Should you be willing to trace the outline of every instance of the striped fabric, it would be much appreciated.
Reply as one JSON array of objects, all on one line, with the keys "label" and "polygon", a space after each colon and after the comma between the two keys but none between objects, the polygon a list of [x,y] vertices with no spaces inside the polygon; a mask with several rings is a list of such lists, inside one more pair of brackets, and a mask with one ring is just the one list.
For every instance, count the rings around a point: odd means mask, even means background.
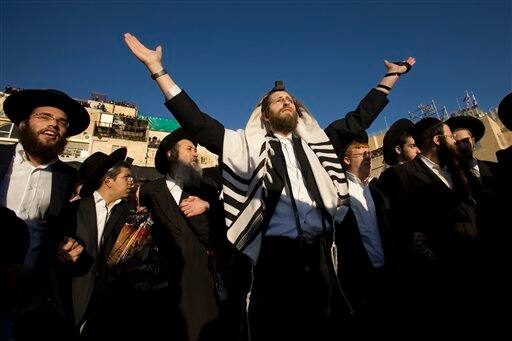
[{"label": "striped fabric", "polygon": [[[245,130],[225,130],[223,154],[221,166],[223,181],[224,211],[228,233],[228,239],[240,250],[248,255],[255,264],[258,257],[261,240],[261,230],[267,190],[272,184],[276,174],[272,166],[271,158],[275,153],[271,146],[271,140],[279,142],[276,138],[268,136],[265,124],[261,117],[261,105],[253,111]],[[310,165],[325,208],[333,220],[341,221],[348,210],[348,185],[342,168],[330,141],[323,130],[305,108],[300,108],[302,115],[294,132],[296,136],[300,137],[305,154]]]}]

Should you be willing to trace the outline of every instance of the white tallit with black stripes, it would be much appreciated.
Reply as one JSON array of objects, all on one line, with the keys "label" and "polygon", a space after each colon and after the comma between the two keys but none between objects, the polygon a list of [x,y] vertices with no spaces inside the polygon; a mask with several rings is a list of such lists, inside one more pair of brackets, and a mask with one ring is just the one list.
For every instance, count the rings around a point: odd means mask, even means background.
[{"label": "white tallit with black stripes", "polygon": [[[262,117],[260,104],[252,113],[245,130],[225,130],[223,146],[222,166],[224,209],[228,229],[227,238],[240,250],[246,254],[256,263],[261,243],[262,233],[260,229],[265,208],[265,200],[266,190],[273,180],[269,172],[272,166],[269,156],[274,153],[268,142],[273,138],[268,136]],[[298,125],[293,134],[301,138],[302,145],[310,165],[325,208],[333,220],[341,221],[348,210],[348,187],[344,173],[330,141],[322,128],[307,110],[300,108],[303,117],[299,117]]]}]

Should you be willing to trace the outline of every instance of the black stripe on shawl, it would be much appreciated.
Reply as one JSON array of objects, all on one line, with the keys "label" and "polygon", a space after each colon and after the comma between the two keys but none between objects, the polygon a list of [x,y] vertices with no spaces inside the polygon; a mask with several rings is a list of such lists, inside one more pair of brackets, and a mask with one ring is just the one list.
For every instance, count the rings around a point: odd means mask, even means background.
[{"label": "black stripe on shawl", "polygon": [[241,244],[244,249],[247,244],[247,240],[244,240],[247,235],[251,236],[254,232],[257,227],[258,226],[253,226],[254,220],[256,220],[258,216],[262,213],[264,207],[260,206],[255,212],[251,218],[246,226],[250,226],[250,228],[244,230],[236,240],[234,244],[238,249],[240,244]]},{"label": "black stripe on shawl", "polygon": [[340,167],[331,166],[327,166],[323,168],[327,171],[327,172],[332,171],[338,174],[344,174],[344,172],[342,168]]},{"label": "black stripe on shawl", "polygon": [[233,222],[236,218],[236,216],[226,210],[224,210],[225,218],[226,218],[232,221]]},{"label": "black stripe on shawl", "polygon": [[226,193],[224,191],[224,202],[235,208],[240,211],[244,206],[244,203],[237,200],[230,196]]},{"label": "black stripe on shawl", "polygon": [[245,197],[247,193],[247,191],[241,189],[236,186],[229,181],[228,179],[224,178],[223,179],[223,185],[227,187],[236,193],[240,195]]},{"label": "black stripe on shawl", "polygon": [[338,158],[331,158],[323,156],[319,156],[318,158],[321,163],[326,162],[337,163],[339,164],[340,162]]},{"label": "black stripe on shawl", "polygon": [[324,146],[329,145],[333,146],[332,145],[330,141],[325,141],[327,142],[312,143],[308,143],[308,144],[310,147],[315,146]]}]

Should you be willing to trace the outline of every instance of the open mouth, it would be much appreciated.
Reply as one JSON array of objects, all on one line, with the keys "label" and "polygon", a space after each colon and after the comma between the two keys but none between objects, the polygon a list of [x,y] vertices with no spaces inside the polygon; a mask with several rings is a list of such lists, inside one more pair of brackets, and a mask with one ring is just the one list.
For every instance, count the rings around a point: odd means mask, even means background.
[{"label": "open mouth", "polygon": [[56,138],[60,135],[56,132],[51,130],[46,130],[41,133],[41,135],[43,135],[48,136],[54,138]]}]

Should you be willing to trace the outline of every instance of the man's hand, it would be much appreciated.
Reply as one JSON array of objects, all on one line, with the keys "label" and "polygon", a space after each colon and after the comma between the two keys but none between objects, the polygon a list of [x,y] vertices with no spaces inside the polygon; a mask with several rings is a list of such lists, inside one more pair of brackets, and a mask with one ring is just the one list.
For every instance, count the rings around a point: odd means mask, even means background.
[{"label": "man's hand", "polygon": [[75,263],[85,248],[81,245],[74,239],[70,237],[64,237],[58,247],[58,260],[63,263],[70,262]]},{"label": "man's hand", "polygon": [[[385,64],[387,70],[386,73],[396,73],[394,72],[402,73],[406,72],[407,68],[404,66],[400,66],[396,64],[392,63],[387,60],[384,60],[384,64]],[[414,65],[416,61],[415,59],[416,58],[410,57],[405,61],[408,63],[412,66]]]},{"label": "man's hand", "polygon": [[189,196],[189,197],[183,200],[179,205],[181,210],[185,215],[187,217],[191,217],[199,215],[209,210],[209,203],[195,196]]},{"label": "man's hand", "polygon": [[[399,78],[399,74],[401,74],[407,71],[407,67],[402,65],[402,66],[392,63],[387,60],[383,60],[386,67],[386,74],[390,74],[397,73],[396,75],[392,75],[386,76],[381,80],[380,85],[376,87],[376,90],[383,92],[388,94],[393,86]],[[410,57],[405,61],[412,66],[416,61],[414,57]]]},{"label": "man's hand", "polygon": [[134,36],[129,33],[125,33],[124,38],[125,42],[134,55],[149,69],[152,74],[160,71],[163,69],[162,62],[162,49],[161,45],[157,46],[155,50],[150,50],[145,46]]}]

